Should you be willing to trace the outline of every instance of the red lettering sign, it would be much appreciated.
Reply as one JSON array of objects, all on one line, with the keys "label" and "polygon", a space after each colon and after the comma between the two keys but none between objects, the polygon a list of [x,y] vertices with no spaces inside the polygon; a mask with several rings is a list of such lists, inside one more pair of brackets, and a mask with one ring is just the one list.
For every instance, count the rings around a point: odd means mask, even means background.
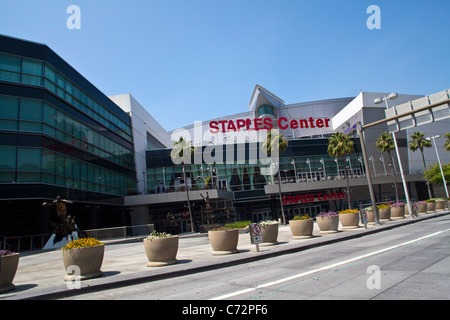
[{"label": "red lettering sign", "polygon": [[292,196],[284,196],[282,199],[283,205],[288,205],[295,204],[312,202],[319,201],[324,201],[340,199],[344,199],[346,194],[344,193],[346,192],[339,193],[341,192],[333,192],[335,193],[331,193],[325,194],[326,193],[308,194]]},{"label": "red lettering sign", "polygon": [[[274,124],[271,118],[257,118],[253,119],[246,119],[226,120],[212,121],[209,123],[210,131],[213,135],[219,132],[234,132],[244,130],[270,130],[274,128]],[[284,117],[280,117],[276,123],[278,128],[282,130],[291,129],[327,128],[330,127],[330,118],[316,118],[310,117],[306,119],[288,119]]]}]

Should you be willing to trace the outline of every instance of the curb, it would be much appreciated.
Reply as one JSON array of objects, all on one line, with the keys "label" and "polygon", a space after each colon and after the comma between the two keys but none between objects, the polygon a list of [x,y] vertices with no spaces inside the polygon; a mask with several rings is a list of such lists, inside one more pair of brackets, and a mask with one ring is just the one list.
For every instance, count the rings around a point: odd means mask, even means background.
[{"label": "curb", "polygon": [[149,274],[146,272],[122,276],[113,281],[109,281],[110,277],[100,278],[98,283],[88,285],[84,284],[78,289],[69,289],[64,285],[49,289],[45,289],[40,293],[36,293],[32,296],[20,298],[16,300],[52,300],[80,295],[89,293],[118,288],[182,276],[190,274],[203,272],[257,261],[287,254],[295,253],[318,247],[332,244],[348,240],[354,239],[408,225],[431,219],[449,215],[450,211],[444,211],[407,220],[401,222],[397,220],[395,224],[389,225],[384,224],[375,226],[375,228],[355,233],[346,232],[339,236],[327,239],[318,237],[319,241],[286,249],[266,252],[259,252],[258,255],[252,255],[241,257],[239,255],[233,256],[231,260],[222,261],[215,263],[205,262],[191,268],[184,268],[180,270],[167,271],[163,270],[156,274]]}]

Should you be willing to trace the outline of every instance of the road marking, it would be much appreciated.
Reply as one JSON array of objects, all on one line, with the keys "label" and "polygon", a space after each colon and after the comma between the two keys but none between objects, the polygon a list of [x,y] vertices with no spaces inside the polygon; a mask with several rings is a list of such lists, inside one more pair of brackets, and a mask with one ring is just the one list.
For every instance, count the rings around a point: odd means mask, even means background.
[{"label": "road marking", "polygon": [[253,288],[249,288],[233,292],[210,299],[208,300],[222,300],[236,296],[242,294],[254,291],[261,288],[264,288],[299,278],[326,270],[334,268],[338,266],[376,255],[382,253],[404,246],[444,233],[450,230],[450,229],[445,229],[447,230],[440,231],[409,241],[393,246],[366,254],[343,261],[339,262],[316,269],[304,272],[284,278],[259,285]]}]

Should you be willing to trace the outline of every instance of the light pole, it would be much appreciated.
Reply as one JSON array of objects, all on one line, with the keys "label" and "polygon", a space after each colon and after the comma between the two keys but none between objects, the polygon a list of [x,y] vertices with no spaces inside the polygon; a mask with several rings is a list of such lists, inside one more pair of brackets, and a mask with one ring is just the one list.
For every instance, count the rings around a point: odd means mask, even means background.
[{"label": "light pole", "polygon": [[385,176],[387,176],[386,165],[385,167],[384,157],[382,156],[380,156],[380,161],[382,161],[384,170]]},{"label": "light pole", "polygon": [[350,157],[348,156],[347,155],[346,160],[349,164],[351,178],[353,178],[353,171]]},{"label": "light pole", "polygon": [[335,157],[334,161],[336,162],[337,166],[337,176],[340,180],[340,170],[337,157]]},{"label": "light pole", "polygon": [[371,155],[368,159],[372,162],[372,166],[374,171],[374,177],[376,177],[376,172],[373,158]]},{"label": "light pole", "polygon": [[364,176],[366,173],[363,166],[363,161],[360,155],[358,158],[358,162],[360,163],[362,175]]},{"label": "light pole", "polygon": [[[405,196],[406,198],[409,211],[410,217],[413,218],[413,207],[411,203],[408,189],[406,179],[403,168],[403,164],[402,164],[399,151],[396,137],[395,132],[392,132],[397,158],[399,165],[399,169],[401,174],[404,190]],[[390,100],[398,98],[398,94],[396,93],[392,93],[387,96],[380,98],[375,99],[374,102],[376,104],[381,104],[384,100],[386,107],[386,109],[390,109],[389,108],[387,100],[390,99]]]},{"label": "light pole", "polygon": [[306,163],[309,165],[310,174],[310,178],[312,181],[312,172],[311,168],[310,159],[307,159]]},{"label": "light pole", "polygon": [[295,160],[293,159],[292,158],[291,163],[294,167],[295,179],[296,182],[298,182],[298,178],[297,173]]},{"label": "light pole", "polygon": [[322,159],[321,157],[320,162],[323,166],[324,174],[324,179],[326,179],[326,173],[325,162],[323,158]]},{"label": "light pole", "polygon": [[376,204],[376,199],[375,194],[373,188],[372,180],[368,164],[368,160],[367,155],[364,138],[363,136],[362,127],[360,122],[357,122],[356,126],[357,134],[359,135],[362,152],[363,156],[363,160],[368,172],[367,172],[366,176],[368,184],[370,197],[371,198],[373,215],[374,215],[374,220],[377,225],[380,225],[380,223],[378,215],[378,210]]},{"label": "light pole", "polygon": [[[435,135],[437,136],[432,136],[431,138],[433,141],[433,142],[435,149],[438,161],[438,162],[442,177],[445,189],[447,198],[449,198],[449,194],[447,186],[447,183],[444,174],[440,159],[435,140],[436,138],[440,138],[440,135]],[[430,140],[430,138],[426,138],[428,139],[426,140]]]}]

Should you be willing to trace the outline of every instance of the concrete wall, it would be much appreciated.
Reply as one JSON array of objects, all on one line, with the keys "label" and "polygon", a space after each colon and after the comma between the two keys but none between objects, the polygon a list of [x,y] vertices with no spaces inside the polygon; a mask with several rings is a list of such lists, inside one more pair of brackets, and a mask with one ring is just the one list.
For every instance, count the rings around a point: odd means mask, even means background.
[{"label": "concrete wall", "polygon": [[148,132],[167,148],[171,147],[170,137],[168,133],[149,113],[134,97],[129,94],[108,97],[126,112],[130,114],[133,128],[133,134],[136,169],[138,182],[137,184],[138,192],[143,193],[146,187],[146,159],[147,137],[147,132]]}]

